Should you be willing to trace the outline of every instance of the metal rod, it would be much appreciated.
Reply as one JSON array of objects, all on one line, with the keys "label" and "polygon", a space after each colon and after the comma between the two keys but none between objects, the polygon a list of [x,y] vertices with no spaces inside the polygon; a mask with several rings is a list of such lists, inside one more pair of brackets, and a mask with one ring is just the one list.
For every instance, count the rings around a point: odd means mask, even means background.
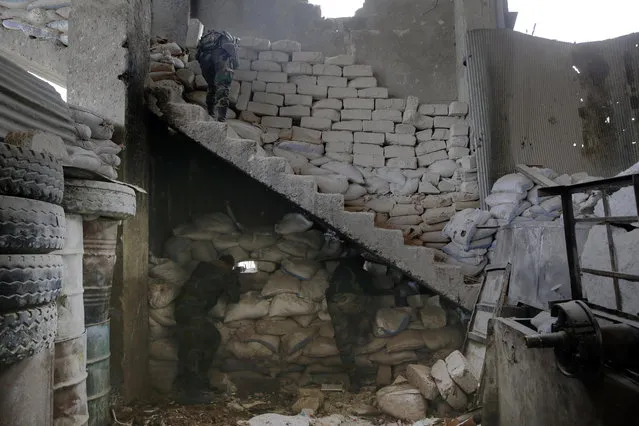
[{"label": "metal rod", "polygon": [[618,217],[597,217],[579,218],[575,218],[575,222],[582,222],[599,224],[602,223],[611,223],[615,224],[615,223],[619,224],[624,223],[633,223],[638,221],[638,218],[635,216],[620,216]]},{"label": "metal rod", "polygon": [[581,271],[583,273],[605,277],[612,278],[616,278],[628,281],[635,282],[639,282],[639,275],[625,274],[625,273],[610,271],[598,270],[586,268],[582,268]]},{"label": "metal rod", "polygon": [[567,333],[564,331],[560,331],[551,333],[530,335],[524,336],[525,343],[528,348],[551,348],[556,346],[564,342],[567,337]]},{"label": "metal rod", "polygon": [[566,192],[561,195],[564,224],[564,230],[566,242],[567,258],[571,288],[571,299],[582,300],[583,296],[581,281],[578,253],[576,238],[574,217],[572,199],[572,195]]},{"label": "metal rod", "polygon": [[[611,269],[613,273],[618,273],[617,259],[612,230],[610,223],[606,222],[605,224],[607,236],[608,252],[609,250]],[[622,310],[622,299],[619,284],[619,278],[615,276],[612,277],[617,310]],[[602,199],[605,218],[610,217],[610,209],[608,195],[608,190],[605,188],[602,192]]]}]

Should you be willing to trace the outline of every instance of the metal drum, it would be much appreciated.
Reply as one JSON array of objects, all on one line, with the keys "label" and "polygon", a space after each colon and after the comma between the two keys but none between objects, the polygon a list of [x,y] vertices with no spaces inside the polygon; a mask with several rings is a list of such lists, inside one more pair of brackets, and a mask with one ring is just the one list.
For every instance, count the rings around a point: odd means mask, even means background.
[{"label": "metal drum", "polygon": [[87,325],[87,390],[89,417],[89,426],[106,426],[111,424],[109,409],[110,377],[110,325],[108,320],[100,324]]},{"label": "metal drum", "polygon": [[116,249],[119,220],[100,219],[84,222],[84,245],[83,270],[85,325],[101,323],[109,319],[109,309],[114,269],[116,258]]}]

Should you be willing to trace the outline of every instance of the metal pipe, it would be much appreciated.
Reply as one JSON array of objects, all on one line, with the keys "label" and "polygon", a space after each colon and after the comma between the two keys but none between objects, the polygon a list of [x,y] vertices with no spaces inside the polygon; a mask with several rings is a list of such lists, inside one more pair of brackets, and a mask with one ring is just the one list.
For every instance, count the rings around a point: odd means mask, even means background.
[{"label": "metal pipe", "polygon": [[524,336],[525,341],[528,348],[553,348],[558,345],[562,343],[566,340],[568,336],[566,332],[562,331],[545,334],[540,334],[530,335]]}]

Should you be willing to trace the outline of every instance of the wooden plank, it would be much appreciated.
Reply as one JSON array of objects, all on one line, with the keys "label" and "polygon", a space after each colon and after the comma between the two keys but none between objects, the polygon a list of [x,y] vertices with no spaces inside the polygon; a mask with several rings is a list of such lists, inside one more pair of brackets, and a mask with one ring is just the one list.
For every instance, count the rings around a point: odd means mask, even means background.
[{"label": "wooden plank", "polygon": [[536,171],[530,167],[522,164],[518,164],[514,167],[517,171],[523,174],[532,180],[537,184],[543,187],[549,187],[558,186],[558,184]]}]

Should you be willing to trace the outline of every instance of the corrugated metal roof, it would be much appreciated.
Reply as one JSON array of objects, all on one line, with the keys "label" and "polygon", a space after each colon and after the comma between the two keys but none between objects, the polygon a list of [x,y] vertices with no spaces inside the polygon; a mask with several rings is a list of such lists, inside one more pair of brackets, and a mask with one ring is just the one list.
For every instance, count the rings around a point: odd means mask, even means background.
[{"label": "corrugated metal roof", "polygon": [[66,104],[52,86],[30,74],[4,57],[0,57],[0,136],[4,137],[10,131],[32,130],[33,129],[46,131],[59,136],[66,142],[74,141],[75,137],[74,127]]},{"label": "corrugated metal roof", "polygon": [[507,30],[476,30],[468,33],[468,71],[470,91],[470,119],[473,126],[472,143],[476,146],[482,198],[489,193],[491,183],[501,175],[513,172],[515,164],[522,163],[549,167],[561,173],[587,172],[595,176],[611,176],[639,161],[639,33],[600,42],[573,44],[543,39]]}]

